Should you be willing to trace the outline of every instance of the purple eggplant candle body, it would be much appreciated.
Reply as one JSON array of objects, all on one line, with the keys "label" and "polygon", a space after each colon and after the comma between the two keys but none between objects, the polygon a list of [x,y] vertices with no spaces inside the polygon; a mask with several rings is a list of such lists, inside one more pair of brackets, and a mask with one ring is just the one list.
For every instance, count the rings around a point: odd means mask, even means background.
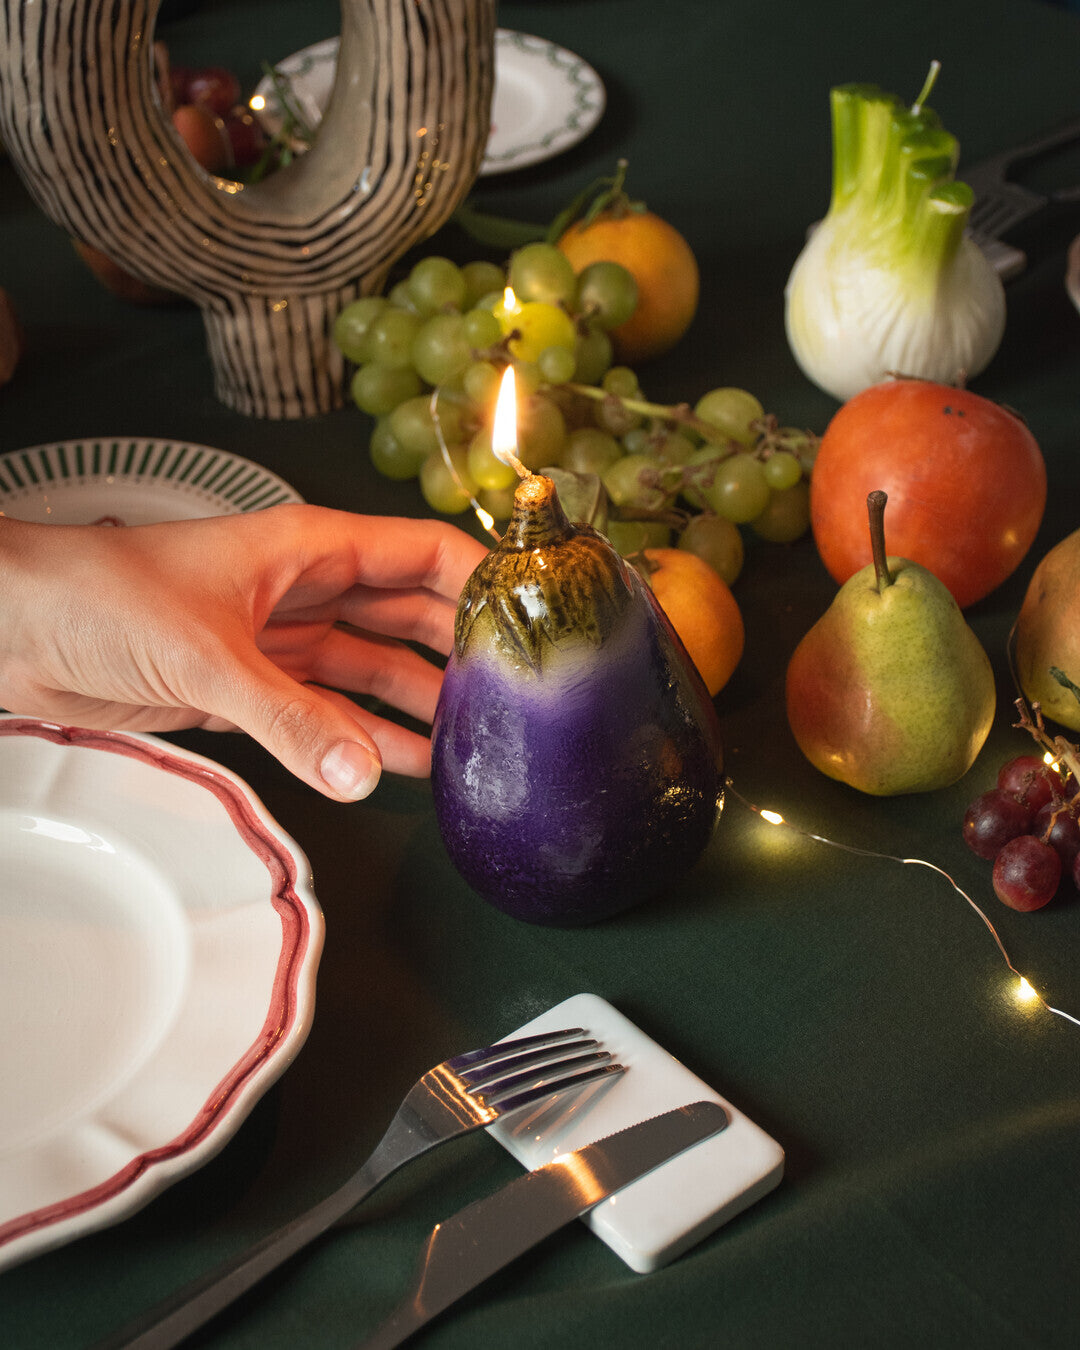
[{"label": "purple eggplant candle body", "polygon": [[469,885],[497,908],[521,920],[570,927],[604,919],[650,897],[694,865],[712,836],[723,800],[722,751],[715,710],[700,677],[646,585],[597,531],[568,522],[550,478],[530,473],[519,484],[507,533],[468,580],[458,606],[455,639],[433,727],[432,784],[438,825],[450,858]]}]

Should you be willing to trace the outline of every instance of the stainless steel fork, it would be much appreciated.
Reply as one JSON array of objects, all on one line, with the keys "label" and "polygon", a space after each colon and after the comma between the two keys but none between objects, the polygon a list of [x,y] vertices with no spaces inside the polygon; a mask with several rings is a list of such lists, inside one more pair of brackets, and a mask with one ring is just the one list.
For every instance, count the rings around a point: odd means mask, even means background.
[{"label": "stainless steel fork", "polygon": [[183,1288],[116,1335],[100,1343],[96,1350],[168,1350],[200,1327],[267,1275],[338,1222],[402,1165],[442,1143],[489,1124],[506,1114],[623,1071],[580,1027],[515,1039],[455,1056],[425,1073],[407,1094],[379,1144],[357,1172],[323,1200],[233,1259]]},{"label": "stainless steel fork", "polygon": [[972,237],[983,249],[1004,279],[1017,274],[1027,264],[1024,254],[1001,238],[1018,225],[1050,207],[1080,201],[1080,185],[1064,186],[1044,192],[1036,191],[1012,180],[1010,174],[1025,165],[1041,159],[1080,140],[1080,120],[1074,120],[1022,144],[996,154],[967,169],[961,166],[956,176],[972,188],[975,198],[968,220],[968,227]]}]

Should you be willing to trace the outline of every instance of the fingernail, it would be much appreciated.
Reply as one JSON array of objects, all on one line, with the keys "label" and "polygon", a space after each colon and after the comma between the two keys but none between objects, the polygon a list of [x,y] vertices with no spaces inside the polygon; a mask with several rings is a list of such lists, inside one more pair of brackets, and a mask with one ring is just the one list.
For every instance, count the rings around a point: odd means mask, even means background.
[{"label": "fingernail", "polygon": [[367,748],[356,742],[343,741],[336,744],[324,757],[320,766],[320,774],[326,784],[337,793],[351,800],[356,800],[366,796],[373,790],[379,779],[380,765]]}]

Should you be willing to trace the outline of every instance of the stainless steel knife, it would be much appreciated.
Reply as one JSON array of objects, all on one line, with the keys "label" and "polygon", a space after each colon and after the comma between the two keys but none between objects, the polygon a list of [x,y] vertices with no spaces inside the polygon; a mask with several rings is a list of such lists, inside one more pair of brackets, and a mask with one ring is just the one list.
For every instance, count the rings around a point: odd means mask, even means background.
[{"label": "stainless steel knife", "polygon": [[715,1101],[699,1101],[643,1121],[560,1157],[512,1181],[493,1194],[470,1205],[432,1230],[422,1251],[409,1294],[382,1325],[355,1350],[392,1350],[439,1313],[525,1252],[608,1197],[687,1148],[721,1131],[729,1122],[724,1108]]}]

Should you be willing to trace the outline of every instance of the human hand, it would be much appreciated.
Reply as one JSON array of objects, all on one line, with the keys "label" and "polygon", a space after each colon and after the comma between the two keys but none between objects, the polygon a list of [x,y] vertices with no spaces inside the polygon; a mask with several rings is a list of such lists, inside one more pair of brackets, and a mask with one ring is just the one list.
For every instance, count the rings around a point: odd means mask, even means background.
[{"label": "human hand", "polygon": [[485,552],[483,545],[447,522],[360,516],[313,506],[282,506],[246,515],[132,527],[42,525],[0,519],[0,703],[13,712],[94,728],[165,732],[194,727],[246,730],[299,778],[336,800],[354,800],[372,791],[382,767],[418,777],[428,773],[431,746],[428,739],[362,709],[342,692],[370,694],[414,717],[431,722],[441,682],[441,670],[404,643],[416,642],[445,655],[451,651],[456,600],[466,579]]}]

